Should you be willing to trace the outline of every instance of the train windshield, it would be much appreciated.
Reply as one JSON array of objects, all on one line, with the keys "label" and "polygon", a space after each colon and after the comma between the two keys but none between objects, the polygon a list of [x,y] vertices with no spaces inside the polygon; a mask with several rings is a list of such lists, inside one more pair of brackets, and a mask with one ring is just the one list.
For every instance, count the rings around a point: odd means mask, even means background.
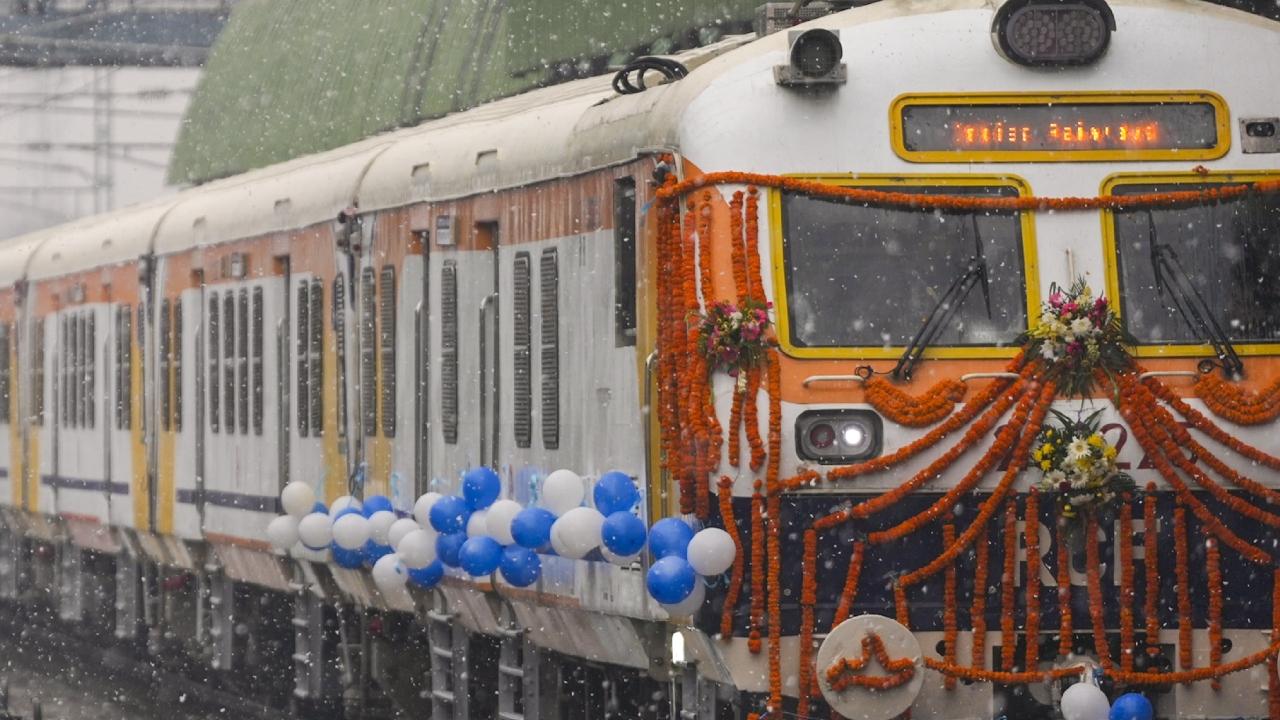
[{"label": "train windshield", "polygon": [[[780,201],[789,337],[792,347],[890,347],[907,345],[943,295],[976,256],[987,265],[989,291],[979,287],[971,291],[932,344],[946,346],[990,346],[1010,344],[1027,328],[1027,302],[1022,223],[1017,212],[957,213],[881,208],[784,193]],[[1017,196],[1017,188],[1005,186],[894,187],[895,191],[988,196]]]},{"label": "train windshield", "polygon": [[[1195,304],[1207,309],[1232,342],[1280,342],[1280,247],[1280,194],[1250,194],[1234,200],[1199,206],[1115,213],[1112,219],[1118,268],[1121,315],[1128,329],[1140,343],[1200,343],[1206,339],[1192,323],[1182,317],[1168,288],[1176,281],[1186,280],[1204,302]],[[1210,188],[1212,184],[1127,184],[1115,187],[1114,194],[1123,195]],[[1171,261],[1161,264],[1154,261],[1153,245]]]}]

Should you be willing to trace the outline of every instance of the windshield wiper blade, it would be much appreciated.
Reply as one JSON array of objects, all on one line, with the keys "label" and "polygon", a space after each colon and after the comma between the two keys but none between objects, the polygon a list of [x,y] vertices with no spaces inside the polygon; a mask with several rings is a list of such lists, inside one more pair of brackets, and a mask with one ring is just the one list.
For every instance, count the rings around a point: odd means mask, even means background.
[{"label": "windshield wiper blade", "polygon": [[975,285],[981,284],[988,319],[992,317],[989,274],[976,215],[971,215],[975,247],[974,254],[967,263],[962,273],[956,276],[948,288],[931,309],[927,317],[906,348],[891,373],[894,378],[900,380],[909,380],[916,364],[939,333],[950,324],[951,320],[960,309]]},{"label": "windshield wiper blade", "polygon": [[1152,210],[1146,211],[1148,227],[1149,255],[1158,295],[1163,298],[1167,290],[1173,305],[1189,328],[1212,346],[1215,354],[1225,373],[1230,376],[1244,376],[1244,366],[1229,336],[1217,320],[1203,296],[1196,287],[1172,246],[1160,243]]}]

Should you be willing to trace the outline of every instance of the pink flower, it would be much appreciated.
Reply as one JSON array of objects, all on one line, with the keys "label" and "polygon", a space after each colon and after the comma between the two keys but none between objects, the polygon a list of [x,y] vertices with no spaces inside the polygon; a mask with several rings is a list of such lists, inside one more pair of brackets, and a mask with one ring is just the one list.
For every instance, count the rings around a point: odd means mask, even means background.
[{"label": "pink flower", "polygon": [[1049,300],[1050,305],[1056,309],[1061,307],[1064,301],[1063,295],[1061,291],[1055,291],[1050,295]]},{"label": "pink flower", "polygon": [[1066,345],[1066,349],[1067,353],[1074,356],[1078,356],[1082,354],[1084,350],[1084,346],[1078,341],[1072,341]]},{"label": "pink flower", "polygon": [[1064,304],[1061,309],[1063,315],[1070,315],[1074,313],[1078,310],[1078,305],[1073,301]]},{"label": "pink flower", "polygon": [[742,328],[742,333],[744,340],[751,341],[757,340],[761,334],[760,326],[754,323],[744,324]]}]

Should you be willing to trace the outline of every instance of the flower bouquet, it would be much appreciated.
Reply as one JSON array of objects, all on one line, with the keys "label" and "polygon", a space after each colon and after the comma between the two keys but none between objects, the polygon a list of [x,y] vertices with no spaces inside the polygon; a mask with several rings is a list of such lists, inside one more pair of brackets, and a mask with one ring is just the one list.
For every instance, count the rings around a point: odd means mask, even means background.
[{"label": "flower bouquet", "polygon": [[1053,409],[1057,423],[1047,423],[1034,442],[1031,460],[1042,473],[1037,489],[1055,500],[1060,518],[1078,525],[1088,514],[1102,520],[1113,515],[1124,494],[1133,491],[1135,484],[1131,477],[1119,469],[1116,460],[1117,451],[1098,430],[1100,410],[1081,421]]},{"label": "flower bouquet", "polygon": [[741,370],[761,364],[773,342],[768,311],[772,305],[748,298],[741,307],[729,301],[720,301],[711,306],[700,318],[699,348],[713,369],[724,369],[732,376],[737,376]]},{"label": "flower bouquet", "polygon": [[1076,281],[1067,291],[1053,284],[1048,301],[1043,307],[1039,322],[1022,338],[1030,356],[1042,358],[1048,375],[1056,379],[1059,387],[1068,396],[1087,396],[1091,391],[1096,371],[1100,370],[1110,376],[1123,370],[1130,364],[1130,357],[1124,346],[1129,339],[1105,294],[1094,297],[1088,284],[1081,279]]}]

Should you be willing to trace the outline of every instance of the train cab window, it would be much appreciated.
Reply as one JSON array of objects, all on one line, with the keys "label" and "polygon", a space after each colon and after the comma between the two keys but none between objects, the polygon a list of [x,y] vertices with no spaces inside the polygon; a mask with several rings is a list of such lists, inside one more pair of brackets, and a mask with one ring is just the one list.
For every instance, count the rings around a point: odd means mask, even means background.
[{"label": "train cab window", "polygon": [[12,325],[6,323],[0,326],[0,424],[9,424],[11,404],[10,398],[11,388],[11,337]]},{"label": "train cab window", "polygon": [[337,386],[339,390],[336,396],[338,437],[346,437],[347,412],[345,386],[346,388],[346,354],[345,313],[346,285],[345,276],[339,272],[333,280],[332,295],[332,326],[335,339]]},{"label": "train cab window", "polygon": [[[779,198],[785,296],[785,343],[795,350],[839,348],[890,348],[908,345],[951,286],[963,276],[975,260],[985,264],[990,298],[983,297],[983,286],[974,287],[935,340],[934,346],[994,346],[1010,344],[1027,328],[1028,315],[1022,221],[1016,212],[954,213],[879,207],[783,192]],[[893,186],[900,192],[1006,197],[1018,195],[1018,189],[1010,186]]]},{"label": "train cab window", "polygon": [[323,283],[318,279],[313,279],[310,284],[309,311],[308,310],[309,330],[307,359],[309,364],[309,419],[312,436],[319,437],[323,435],[323,406],[322,402],[324,381],[323,374]]},{"label": "train cab window", "polygon": [[249,399],[249,333],[250,325],[248,288],[241,288],[238,293],[237,357],[236,370],[238,379],[237,388],[237,413],[239,434],[248,435],[250,426]]},{"label": "train cab window", "polygon": [[116,336],[115,340],[116,352],[115,396],[116,424],[117,429],[128,430],[132,425],[132,308],[128,305],[117,308],[116,319]]},{"label": "train cab window", "polygon": [[236,432],[236,374],[235,370],[236,358],[236,324],[234,291],[228,290],[223,294],[222,305],[223,346],[222,351],[223,426],[228,435]]},{"label": "train cab window", "polygon": [[376,278],[374,268],[367,267],[362,270],[360,284],[360,379],[361,425],[363,434],[367,437],[372,437],[376,434],[377,424],[376,391]]},{"label": "train cab window", "polygon": [[160,328],[158,338],[159,366],[160,378],[161,430],[168,431],[172,429],[171,417],[172,388],[171,361],[171,346],[172,339],[171,330],[172,316],[170,299],[162,299],[160,311]]},{"label": "train cab window", "polygon": [[171,372],[173,377],[172,426],[175,431],[181,432],[183,424],[183,392],[182,388],[183,376],[183,319],[182,300],[179,298],[174,300],[171,320],[173,337],[171,351]]},{"label": "train cab window", "polygon": [[615,309],[615,346],[636,346],[636,191],[634,179],[629,177],[616,180],[614,186]]},{"label": "train cab window", "polygon": [[513,267],[513,336],[514,434],[517,448],[529,448],[532,444],[532,380],[531,295],[531,260],[528,252],[518,252],[515,257]]},{"label": "train cab window", "polygon": [[210,293],[208,308],[208,345],[207,354],[208,394],[210,414],[209,419],[210,428],[213,433],[219,433],[221,426],[220,352],[221,348],[220,337],[220,305],[218,293]]},{"label": "train cab window", "polygon": [[381,367],[382,390],[381,395],[381,424],[383,436],[389,438],[396,437],[396,378],[397,298],[394,266],[386,265],[381,269],[379,281],[379,301],[381,305],[379,321],[379,351]]},{"label": "train cab window", "polygon": [[558,449],[560,434],[560,406],[559,401],[560,381],[559,348],[559,306],[558,257],[556,248],[543,250],[540,259],[540,292],[541,330],[540,335],[542,435],[544,449]]},{"label": "train cab window", "polygon": [[[1119,309],[1122,321],[1139,344],[1177,344],[1200,345],[1209,341],[1203,327],[1216,324],[1232,343],[1280,343],[1280,291],[1274,282],[1280,271],[1280,196],[1269,194],[1248,194],[1212,204],[1112,213],[1109,222],[1114,239],[1119,287]],[[1172,183],[1126,181],[1112,188],[1112,194],[1125,195],[1206,189],[1214,187],[1212,182]],[[1190,306],[1202,315],[1208,313],[1201,325]],[[1223,178],[1234,185],[1241,180]]]},{"label": "train cab window", "polygon": [[33,349],[31,390],[33,402],[33,413],[36,425],[45,425],[46,393],[45,345],[46,341],[45,324],[45,318],[35,320],[32,333],[32,343]]},{"label": "train cab window", "polygon": [[447,260],[442,264],[440,289],[441,327],[441,417],[443,439],[446,444],[456,444],[458,440],[459,410],[459,369],[457,268],[455,260]]},{"label": "train cab window", "polygon": [[252,407],[252,420],[254,435],[262,436],[264,429],[264,307],[264,295],[262,286],[255,286],[252,292]]}]

